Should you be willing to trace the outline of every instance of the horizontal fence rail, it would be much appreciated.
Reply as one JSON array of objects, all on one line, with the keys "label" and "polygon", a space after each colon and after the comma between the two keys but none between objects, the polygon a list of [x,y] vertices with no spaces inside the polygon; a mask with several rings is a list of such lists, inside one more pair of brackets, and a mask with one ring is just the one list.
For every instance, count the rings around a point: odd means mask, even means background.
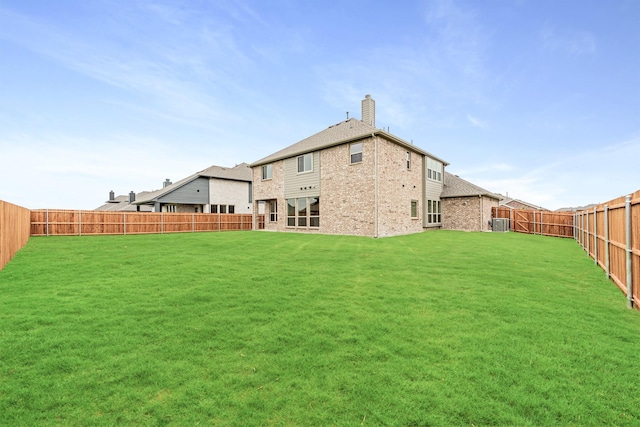
[{"label": "horizontal fence rail", "polygon": [[571,212],[555,212],[535,210],[524,210],[505,207],[493,207],[492,212],[492,218],[504,218],[509,219],[509,230],[522,233],[533,234],[537,234],[556,237],[574,237],[574,214]]},{"label": "horizontal fence rail", "polygon": [[6,202],[0,200],[0,271],[9,262],[18,250],[19,250],[27,243],[30,236],[30,214],[28,209]]},{"label": "horizontal fence rail", "polygon": [[[190,232],[252,230],[253,218],[252,214],[220,214],[198,213],[165,213],[131,212],[114,212],[71,210],[58,210],[43,209],[31,211],[31,236],[77,235],[115,235],[138,234],[156,234]],[[259,226],[265,223],[263,218],[258,218]]]},{"label": "horizontal fence rail", "polygon": [[629,308],[634,307],[640,310],[640,189],[633,194],[615,199],[588,210],[581,211],[574,214],[574,219],[576,231],[575,239],[594,260],[606,273],[609,278],[617,285],[627,298]]}]

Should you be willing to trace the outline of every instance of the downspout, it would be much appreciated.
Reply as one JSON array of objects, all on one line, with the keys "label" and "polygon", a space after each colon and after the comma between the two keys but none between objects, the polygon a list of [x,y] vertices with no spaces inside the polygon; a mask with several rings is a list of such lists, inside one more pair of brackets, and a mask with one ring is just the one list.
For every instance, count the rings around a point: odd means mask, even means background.
[{"label": "downspout", "polygon": [[479,217],[480,223],[480,227],[479,231],[483,232],[483,221],[484,223],[483,216],[483,200],[482,195],[479,195],[479,207],[480,213]]},{"label": "downspout", "polygon": [[379,229],[378,218],[378,143],[377,138],[373,132],[372,137],[374,141],[374,238],[378,238]]}]

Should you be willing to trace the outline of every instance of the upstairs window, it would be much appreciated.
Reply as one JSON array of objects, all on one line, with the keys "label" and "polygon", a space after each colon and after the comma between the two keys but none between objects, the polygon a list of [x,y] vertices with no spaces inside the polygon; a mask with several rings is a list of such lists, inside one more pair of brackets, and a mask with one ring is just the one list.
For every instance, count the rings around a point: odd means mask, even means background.
[{"label": "upstairs window", "polygon": [[350,145],[350,163],[352,164],[357,163],[361,163],[362,161],[362,151],[363,147],[362,143],[356,143]]},{"label": "upstairs window", "polygon": [[427,178],[435,181],[442,182],[442,170],[443,166],[441,162],[434,160],[430,158],[427,158]]},{"label": "upstairs window", "polygon": [[265,180],[272,179],[273,166],[272,164],[262,165],[262,179]]},{"label": "upstairs window", "polygon": [[410,170],[411,168],[411,154],[408,150],[406,153],[406,166],[407,170]]},{"label": "upstairs window", "polygon": [[411,218],[418,218],[418,201],[416,200],[412,200],[411,203]]},{"label": "upstairs window", "polygon": [[300,156],[297,157],[298,170],[298,174],[299,173],[309,172],[313,170],[313,155],[314,154],[311,153]]}]

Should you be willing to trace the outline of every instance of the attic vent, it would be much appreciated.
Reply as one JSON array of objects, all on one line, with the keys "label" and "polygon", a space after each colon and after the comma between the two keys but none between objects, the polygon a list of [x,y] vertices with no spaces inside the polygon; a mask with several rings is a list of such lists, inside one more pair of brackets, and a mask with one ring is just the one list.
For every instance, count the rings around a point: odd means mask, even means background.
[{"label": "attic vent", "polygon": [[163,183],[163,188],[164,188],[172,184],[172,182],[167,178]]},{"label": "attic vent", "polygon": [[129,203],[131,203],[135,202],[135,198],[136,196],[134,192],[132,190],[129,194]]},{"label": "attic vent", "polygon": [[115,199],[115,194],[113,190],[109,192],[109,201],[114,201]]}]

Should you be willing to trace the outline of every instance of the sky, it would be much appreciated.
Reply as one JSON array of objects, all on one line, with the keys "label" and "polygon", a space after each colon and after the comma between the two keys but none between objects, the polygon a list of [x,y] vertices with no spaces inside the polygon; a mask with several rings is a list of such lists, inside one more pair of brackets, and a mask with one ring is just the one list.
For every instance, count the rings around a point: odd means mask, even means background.
[{"label": "sky", "polygon": [[405,0],[399,1],[197,0],[0,0],[0,199],[27,208],[95,209],[105,202],[111,189],[118,195],[162,188],[165,178],[174,182],[213,165],[229,166],[257,160],[350,117],[361,118],[360,101],[369,93],[376,102],[376,125],[450,163],[446,170],[490,191],[552,209],[604,202],[640,189],[640,0]]}]

